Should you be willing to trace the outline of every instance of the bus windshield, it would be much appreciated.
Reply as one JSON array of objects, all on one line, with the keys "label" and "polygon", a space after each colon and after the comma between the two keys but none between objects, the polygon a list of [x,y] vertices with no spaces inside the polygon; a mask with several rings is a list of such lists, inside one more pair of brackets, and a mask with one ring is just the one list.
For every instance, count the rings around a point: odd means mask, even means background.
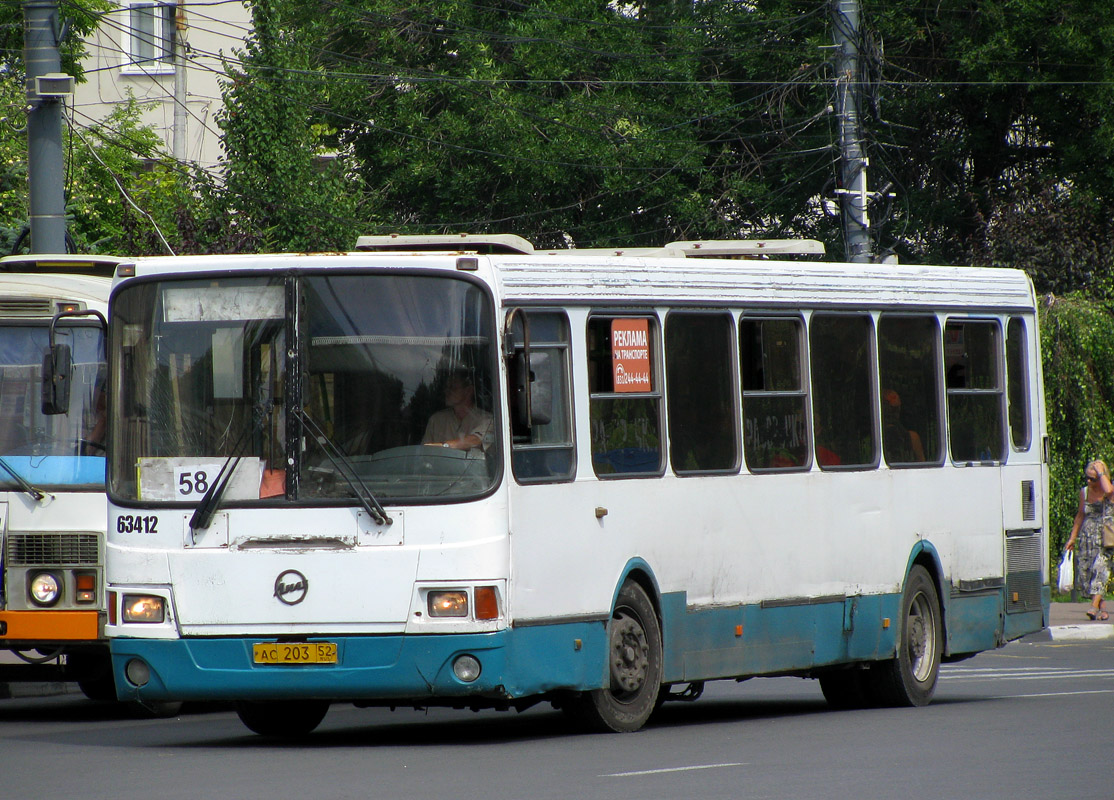
[{"label": "bus windshield", "polygon": [[124,499],[197,503],[224,467],[234,471],[222,493],[223,501],[350,503],[368,491],[381,502],[432,502],[476,496],[490,489],[499,476],[499,438],[494,420],[494,316],[489,297],[474,284],[453,277],[347,274],[269,275],[133,284],[120,292],[113,307],[115,420],[109,490]]},{"label": "bus windshield", "polygon": [[103,381],[105,372],[103,334],[99,325],[59,324],[55,331],[55,341],[71,348],[72,370],[68,410],[65,414],[47,415],[42,414],[42,375],[44,355],[48,350],[49,326],[45,323],[0,325],[0,456],[7,468],[0,469],[0,490],[18,490],[23,488],[8,469],[14,470],[24,481],[37,487],[103,487],[105,470],[104,448],[105,402]]}]

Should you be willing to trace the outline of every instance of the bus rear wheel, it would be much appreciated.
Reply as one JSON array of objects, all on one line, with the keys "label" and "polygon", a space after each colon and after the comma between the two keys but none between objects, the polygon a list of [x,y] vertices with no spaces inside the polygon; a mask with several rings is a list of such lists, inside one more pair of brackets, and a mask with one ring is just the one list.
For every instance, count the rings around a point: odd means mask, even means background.
[{"label": "bus rear wheel", "polygon": [[869,671],[865,668],[852,668],[827,672],[819,676],[820,688],[830,708],[838,710],[846,710],[867,708],[875,704]]},{"label": "bus rear wheel", "polygon": [[661,629],[653,606],[645,590],[635,582],[629,580],[621,587],[607,632],[610,686],[584,693],[574,701],[570,709],[574,715],[589,727],[599,731],[630,732],[641,729],[655,709],[663,676]]},{"label": "bus rear wheel", "polygon": [[930,702],[935,691],[943,648],[943,635],[941,609],[935,584],[926,570],[917,564],[910,572],[902,599],[897,655],[894,659],[872,665],[870,673],[874,680],[871,688],[878,704],[888,706],[924,706]]},{"label": "bus rear wheel", "polygon": [[289,739],[303,737],[315,730],[324,718],[329,708],[329,702],[322,700],[286,700],[282,701],[237,701],[236,706],[237,714],[245,726],[255,733],[264,736]]}]

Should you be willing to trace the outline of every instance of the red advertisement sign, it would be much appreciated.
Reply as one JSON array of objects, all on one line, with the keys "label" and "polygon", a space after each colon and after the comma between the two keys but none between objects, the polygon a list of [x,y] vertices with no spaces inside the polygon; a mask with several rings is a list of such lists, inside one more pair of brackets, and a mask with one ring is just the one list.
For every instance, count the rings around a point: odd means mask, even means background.
[{"label": "red advertisement sign", "polygon": [[650,371],[649,323],[646,319],[627,319],[612,319],[611,334],[611,345],[613,360],[613,374],[614,392],[649,392],[652,388]]}]

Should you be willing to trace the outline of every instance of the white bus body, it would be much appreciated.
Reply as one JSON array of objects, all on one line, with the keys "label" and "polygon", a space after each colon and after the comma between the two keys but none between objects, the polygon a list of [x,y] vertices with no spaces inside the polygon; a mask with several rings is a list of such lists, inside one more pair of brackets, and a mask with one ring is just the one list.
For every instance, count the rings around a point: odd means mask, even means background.
[{"label": "white bus body", "polygon": [[[103,629],[104,607],[103,577],[107,504],[104,492],[104,411],[106,371],[103,337],[114,257],[34,255],[0,258],[0,572],[0,682],[55,680],[78,681],[86,693],[99,699],[115,699]],[[61,413],[44,414],[42,376],[52,322],[59,312],[74,316],[60,317],[54,327],[54,341],[69,348],[71,391]]]},{"label": "white bus body", "polygon": [[[547,699],[606,729],[633,730],[644,722],[661,692],[692,697],[711,679],[790,674],[817,677],[833,705],[924,704],[931,698],[940,660],[962,658],[1043,628],[1048,615],[1047,458],[1035,298],[1027,276],[1012,270],[577,253],[483,252],[465,243],[458,252],[175,258],[141,260],[113,289],[110,370],[108,630],[119,696],[140,701],[231,698],[252,730],[280,734],[312,730],[330,702],[516,707]],[[462,370],[477,401],[483,446],[459,450],[421,442],[451,374]],[[222,493],[205,495],[222,469],[232,475]]]}]

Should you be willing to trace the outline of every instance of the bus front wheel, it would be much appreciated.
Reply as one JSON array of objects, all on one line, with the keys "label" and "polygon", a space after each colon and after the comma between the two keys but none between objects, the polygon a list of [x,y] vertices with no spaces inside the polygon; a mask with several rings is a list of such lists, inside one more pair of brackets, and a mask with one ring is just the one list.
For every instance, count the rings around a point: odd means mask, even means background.
[{"label": "bus front wheel", "polygon": [[307,735],[317,728],[326,715],[330,705],[328,701],[318,700],[286,700],[284,701],[237,701],[236,706],[237,714],[245,726],[255,733],[264,736],[280,738],[299,738]]},{"label": "bus front wheel", "polygon": [[895,659],[872,665],[871,676],[876,678],[873,689],[879,705],[896,706],[925,706],[931,701],[936,686],[943,648],[943,634],[940,604],[935,584],[926,569],[917,564],[910,572],[902,599],[898,636],[898,649]]},{"label": "bus front wheel", "polygon": [[653,606],[645,590],[635,582],[629,580],[621,588],[607,631],[608,641],[609,687],[584,693],[573,703],[573,714],[594,730],[621,732],[632,732],[642,727],[655,709],[663,675],[661,629]]}]

